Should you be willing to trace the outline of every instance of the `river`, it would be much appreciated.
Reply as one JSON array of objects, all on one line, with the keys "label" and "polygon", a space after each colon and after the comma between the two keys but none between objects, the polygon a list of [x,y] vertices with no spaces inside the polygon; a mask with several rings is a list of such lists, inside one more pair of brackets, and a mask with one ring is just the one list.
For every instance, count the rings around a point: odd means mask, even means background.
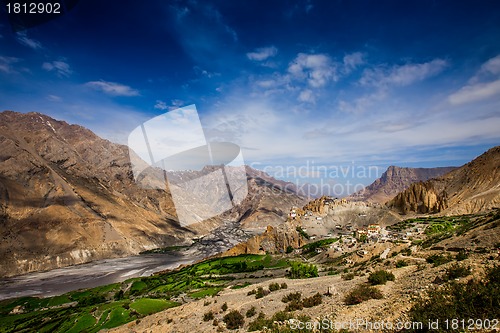
[{"label": "river", "polygon": [[36,272],[14,277],[0,279],[0,300],[18,297],[31,296],[44,297],[60,295],[70,291],[86,288],[90,288],[124,281],[130,278],[144,276],[148,276],[155,272],[167,269],[172,269],[177,267],[182,264],[189,264],[200,259],[196,257],[186,255],[181,252],[177,253],[161,254],[152,254],[113,259],[102,260],[84,264],[56,269],[44,272]]}]

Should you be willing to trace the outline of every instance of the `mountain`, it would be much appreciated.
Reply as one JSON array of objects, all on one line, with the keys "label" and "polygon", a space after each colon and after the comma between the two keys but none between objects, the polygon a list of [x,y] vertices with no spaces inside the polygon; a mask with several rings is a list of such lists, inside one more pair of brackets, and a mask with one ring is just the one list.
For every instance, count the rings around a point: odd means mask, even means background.
[{"label": "mountain", "polygon": [[387,170],[383,173],[381,177],[376,180],[364,189],[349,196],[345,199],[352,201],[363,201],[383,204],[394,197],[394,196],[408,188],[413,183],[421,181],[424,181],[441,176],[456,169],[456,167],[421,168],[413,168],[393,166],[389,166]]},{"label": "mountain", "polygon": [[386,204],[390,207],[403,214],[412,213],[435,213],[442,212],[448,214],[470,214],[500,206],[500,145],[491,149],[467,164],[438,178],[413,184],[407,189],[399,194]]},{"label": "mountain", "polygon": [[0,114],[0,236],[2,240],[0,247],[0,276],[20,274],[31,271],[44,270],[106,258],[136,254],[145,250],[173,245],[190,244],[193,237],[206,235],[224,224],[227,219],[238,221],[248,228],[265,228],[265,226],[254,226],[251,221],[262,219],[265,223],[276,224],[285,220],[285,216],[291,206],[303,200],[292,191],[285,191],[278,188],[279,183],[248,167],[248,196],[241,205],[222,215],[188,227],[181,226],[177,220],[174,204],[168,190],[146,189],[137,185],[134,179],[127,146],[116,144],[99,137],[86,128],[60,121],[39,113],[21,113],[6,111]]}]

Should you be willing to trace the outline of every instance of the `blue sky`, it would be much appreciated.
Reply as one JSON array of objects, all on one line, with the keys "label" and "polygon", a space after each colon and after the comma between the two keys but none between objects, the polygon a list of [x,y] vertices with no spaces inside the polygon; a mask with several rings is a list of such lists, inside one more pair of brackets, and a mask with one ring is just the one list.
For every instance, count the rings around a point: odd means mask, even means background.
[{"label": "blue sky", "polygon": [[[366,185],[379,175],[335,177],[310,166],[326,166],[329,171],[378,166],[382,173],[388,165],[432,167],[463,164],[500,142],[500,3],[496,1],[150,1],[87,1],[81,1],[66,15],[24,31],[13,32],[4,12],[0,13],[0,109],[24,112],[37,111],[73,123],[78,123],[115,142],[126,143],[127,134],[146,120],[178,107],[195,104],[210,140],[228,140],[240,145],[247,163],[288,180],[326,184],[345,183],[346,179]],[[298,175],[298,167],[308,165],[307,172]]]}]

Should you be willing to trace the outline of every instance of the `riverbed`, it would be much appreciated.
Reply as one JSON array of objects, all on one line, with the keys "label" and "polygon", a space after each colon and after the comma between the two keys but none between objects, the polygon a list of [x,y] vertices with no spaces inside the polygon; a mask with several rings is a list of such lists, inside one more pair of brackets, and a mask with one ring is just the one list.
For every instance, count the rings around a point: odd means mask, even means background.
[{"label": "riverbed", "polygon": [[56,269],[44,272],[36,272],[14,277],[0,279],[0,300],[18,297],[30,296],[45,297],[60,295],[75,290],[86,288],[91,288],[114,283],[121,282],[134,277],[149,276],[156,272],[168,269],[172,269],[184,264],[190,264],[202,258],[200,257],[190,256],[183,253],[172,252],[167,254],[152,254],[102,260],[84,264]]}]

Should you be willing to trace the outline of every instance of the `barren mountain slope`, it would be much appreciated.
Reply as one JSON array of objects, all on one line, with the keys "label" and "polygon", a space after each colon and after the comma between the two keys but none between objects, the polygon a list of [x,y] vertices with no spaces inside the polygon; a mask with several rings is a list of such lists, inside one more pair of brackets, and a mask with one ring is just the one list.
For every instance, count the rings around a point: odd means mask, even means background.
[{"label": "barren mountain slope", "polygon": [[2,112],[0,116],[0,210],[2,217],[0,228],[2,261],[1,275],[58,267],[96,259],[135,253],[148,248],[163,246],[182,241],[190,232],[180,227],[175,221],[174,209],[169,194],[163,191],[140,189],[133,180],[128,155],[128,148],[102,139],[83,127],[68,124],[37,113],[21,114],[13,112]]},{"label": "barren mountain slope", "polygon": [[353,194],[346,198],[351,201],[364,201],[378,203],[382,204],[391,199],[400,192],[405,190],[413,183],[421,181],[424,181],[441,176],[457,168],[454,167],[424,168],[413,168],[393,166],[389,166],[387,170],[383,173],[381,177],[376,180],[371,184],[360,191]]},{"label": "barren mountain slope", "polygon": [[275,187],[281,183],[248,167],[248,196],[241,205],[218,217],[185,228],[180,226],[176,219],[175,209],[169,191],[141,188],[134,180],[127,147],[102,139],[89,130],[77,125],[71,125],[38,113],[23,114],[10,111],[0,112],[0,236],[2,240],[0,247],[0,275],[12,275],[81,263],[99,259],[135,254],[143,250],[176,244],[189,243],[193,237],[207,234],[221,226],[226,221],[240,221],[245,228],[262,230],[269,224],[278,224],[285,220],[284,216],[291,206],[303,201],[292,191],[285,192]]},{"label": "barren mountain slope", "polygon": [[421,213],[435,213],[442,212],[446,214],[462,214],[473,213],[499,206],[500,202],[500,145],[491,149],[467,164],[441,177],[414,184],[387,203],[388,206],[404,214],[412,212]]}]

